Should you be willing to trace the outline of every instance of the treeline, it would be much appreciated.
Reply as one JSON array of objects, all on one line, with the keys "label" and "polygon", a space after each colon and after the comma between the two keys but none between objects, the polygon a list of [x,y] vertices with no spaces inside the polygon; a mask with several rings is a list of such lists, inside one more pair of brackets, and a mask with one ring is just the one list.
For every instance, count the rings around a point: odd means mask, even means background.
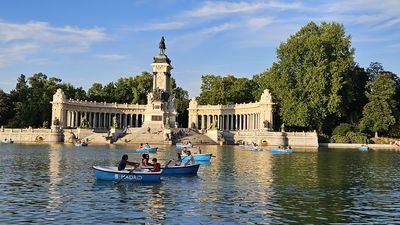
[{"label": "treeline", "polygon": [[275,105],[275,116],[274,120],[275,130],[279,130],[283,123],[287,131],[311,131],[316,130],[321,134],[328,134],[333,142],[363,142],[368,137],[379,132],[387,136],[400,136],[399,104],[400,100],[400,82],[397,75],[389,71],[385,71],[382,65],[376,62],[370,64],[369,68],[361,68],[354,60],[354,50],[351,46],[351,37],[345,34],[344,26],[337,23],[321,23],[320,25],[310,22],[277,48],[277,60],[272,66],[262,73],[254,76],[250,79],[244,78],[236,78],[230,75],[225,77],[212,75],[206,75],[202,77],[201,93],[199,99],[200,104],[229,104],[258,101],[262,92],[266,88],[270,89]]},{"label": "treeline", "polygon": [[[141,74],[133,77],[121,78],[116,82],[111,82],[104,86],[95,82],[87,92],[80,87],[76,88],[70,84],[66,83],[62,83],[61,79],[53,77],[48,77],[42,73],[35,74],[27,78],[22,73],[17,81],[16,88],[9,93],[6,93],[0,89],[0,124],[6,127],[25,127],[29,126],[36,127],[48,127],[51,121],[52,106],[50,102],[54,94],[58,88],[62,88],[68,100],[70,98],[75,99],[102,102],[110,102],[138,104],[147,104],[147,93],[151,92],[152,88],[152,75],[146,71]],[[174,78],[171,81],[171,90],[176,96],[177,110],[179,114],[177,122],[183,126],[187,126],[187,120],[188,116],[187,109],[189,102],[188,92],[180,87],[177,87]]]}]

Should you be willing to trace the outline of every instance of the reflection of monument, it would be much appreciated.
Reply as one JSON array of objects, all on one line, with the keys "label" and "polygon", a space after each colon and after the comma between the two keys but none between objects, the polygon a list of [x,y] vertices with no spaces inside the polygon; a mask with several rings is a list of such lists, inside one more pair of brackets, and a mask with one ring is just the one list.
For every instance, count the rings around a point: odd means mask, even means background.
[{"label": "reflection of monument", "polygon": [[144,121],[143,126],[154,127],[158,128],[163,127],[166,122],[170,124],[165,127],[176,127],[176,118],[177,114],[176,110],[175,95],[171,93],[170,86],[170,79],[171,75],[170,71],[174,68],[171,65],[171,61],[165,53],[166,46],[164,36],[159,43],[160,53],[154,57],[153,62],[151,65],[153,69],[153,87],[152,92],[148,94],[147,98],[148,100],[146,109],[144,113]]}]

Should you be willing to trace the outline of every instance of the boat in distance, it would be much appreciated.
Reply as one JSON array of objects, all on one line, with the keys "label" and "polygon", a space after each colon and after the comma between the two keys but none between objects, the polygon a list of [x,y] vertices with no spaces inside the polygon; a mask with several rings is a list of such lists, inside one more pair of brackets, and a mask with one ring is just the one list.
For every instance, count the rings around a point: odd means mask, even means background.
[{"label": "boat in distance", "polygon": [[[210,161],[212,156],[212,153],[206,153],[202,154],[192,154],[192,157],[193,155],[195,161]],[[181,158],[182,158],[182,162],[187,162],[189,160],[189,156],[185,155],[182,155]]]},{"label": "boat in distance", "polygon": [[136,149],[135,151],[139,153],[157,153],[158,147],[152,147],[148,148]]}]

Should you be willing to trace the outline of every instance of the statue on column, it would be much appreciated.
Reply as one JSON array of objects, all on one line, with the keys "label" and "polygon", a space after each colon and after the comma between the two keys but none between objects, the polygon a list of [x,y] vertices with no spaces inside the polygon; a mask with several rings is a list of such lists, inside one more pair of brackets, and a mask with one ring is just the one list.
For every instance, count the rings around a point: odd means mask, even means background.
[{"label": "statue on column", "polygon": [[160,52],[160,54],[165,54],[165,50],[166,48],[164,36],[162,36],[162,37],[159,44]]}]

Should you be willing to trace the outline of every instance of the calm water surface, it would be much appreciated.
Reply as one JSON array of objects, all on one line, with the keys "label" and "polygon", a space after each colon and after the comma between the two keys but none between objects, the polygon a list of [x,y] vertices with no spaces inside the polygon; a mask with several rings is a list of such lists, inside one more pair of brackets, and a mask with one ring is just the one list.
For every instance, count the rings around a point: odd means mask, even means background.
[{"label": "calm water surface", "polygon": [[[343,224],[356,223],[374,223],[379,224],[400,223],[400,153],[392,151],[374,151],[364,152],[348,149],[321,149],[317,152],[304,151],[291,154],[272,154],[268,151],[254,152],[231,146],[207,146],[203,148],[216,156],[210,164],[202,165],[197,176],[181,177],[164,177],[160,183],[123,183],[115,185],[111,182],[96,182],[91,165],[116,165],[123,153],[128,153],[130,160],[138,160],[142,155],[126,147],[102,146],[79,148],[68,145],[2,145],[0,148],[0,223],[79,224],[141,223],[186,224],[286,224],[290,223],[313,224],[339,223]],[[166,160],[173,157],[177,151],[173,146],[150,156]]]}]

